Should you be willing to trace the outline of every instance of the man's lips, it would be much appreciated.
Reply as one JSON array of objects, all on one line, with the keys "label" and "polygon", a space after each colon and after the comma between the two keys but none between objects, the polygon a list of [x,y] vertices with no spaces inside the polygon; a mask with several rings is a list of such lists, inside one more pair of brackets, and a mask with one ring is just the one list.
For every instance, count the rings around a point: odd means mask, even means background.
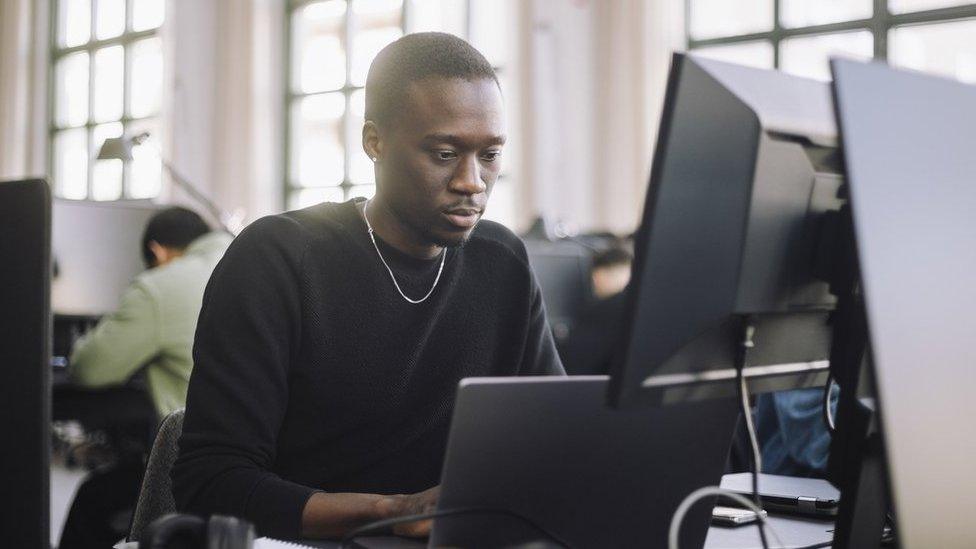
[{"label": "man's lips", "polygon": [[455,226],[462,229],[469,229],[477,223],[483,210],[472,208],[454,208],[444,212],[445,217]]}]

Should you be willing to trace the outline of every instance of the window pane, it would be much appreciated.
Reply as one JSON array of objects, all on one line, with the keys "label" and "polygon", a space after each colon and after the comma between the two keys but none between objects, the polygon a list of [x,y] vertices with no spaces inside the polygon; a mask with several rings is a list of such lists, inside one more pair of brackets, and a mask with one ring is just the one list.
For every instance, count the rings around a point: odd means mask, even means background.
[{"label": "window pane", "polygon": [[78,126],[86,123],[88,116],[89,88],[89,54],[85,52],[78,52],[66,56],[58,62],[55,72],[56,88],[55,121],[58,126]]},{"label": "window pane", "polygon": [[97,155],[106,138],[120,137],[123,131],[122,124],[117,122],[96,126],[92,132],[90,157],[93,163],[92,184],[92,198],[96,200],[115,200],[122,197],[123,175],[123,165],[120,159],[97,160]]},{"label": "window pane", "polygon": [[352,61],[350,79],[351,84],[358,86],[364,85],[370,64],[378,52],[384,47],[402,35],[401,23],[402,5],[401,0],[354,0],[353,5],[353,37],[351,51]]},{"label": "window pane", "polygon": [[494,66],[502,66],[509,56],[509,47],[516,39],[513,27],[516,20],[515,13],[515,8],[511,0],[471,0],[471,33],[469,40],[488,60]]},{"label": "window pane", "polygon": [[94,78],[93,117],[96,122],[101,122],[121,119],[123,112],[123,80],[124,52],[122,46],[113,46],[95,51],[94,59]]},{"label": "window pane", "polygon": [[410,0],[407,20],[408,32],[438,31],[450,33],[463,38],[466,34],[466,8],[467,0]]},{"label": "window pane", "polygon": [[296,102],[292,109],[291,164],[292,184],[305,187],[338,185],[343,181],[344,171],[344,149],[342,143],[342,118],[345,107],[345,99],[342,93],[330,93],[303,98]]},{"label": "window pane", "polygon": [[151,38],[134,43],[131,50],[132,59],[130,77],[130,115],[134,118],[141,118],[156,114],[159,109],[163,75],[161,43],[159,38]]},{"label": "window pane", "polygon": [[773,24],[773,0],[689,0],[690,30],[691,36],[696,39],[703,39],[752,33],[772,30]]},{"label": "window pane", "polygon": [[370,199],[375,195],[375,185],[358,185],[350,188],[349,193],[349,198],[355,198],[360,197]]},{"label": "window pane", "polygon": [[164,20],[165,10],[165,0],[133,0],[132,5],[132,29],[135,31],[140,31],[152,29],[161,26]]},{"label": "window pane", "polygon": [[308,93],[341,89],[346,82],[346,56],[345,47],[342,40],[346,7],[346,2],[339,0],[309,4],[295,12],[292,23],[293,45],[292,89],[299,92]]},{"label": "window pane", "polygon": [[872,0],[781,0],[781,23],[787,27],[797,27],[810,26],[870,18],[873,13]]},{"label": "window pane", "polygon": [[494,186],[484,214],[484,218],[498,222],[510,228],[514,228],[516,210],[513,184],[508,178],[500,178]]},{"label": "window pane", "polygon": [[789,39],[782,42],[780,52],[780,67],[783,71],[810,78],[822,80],[830,80],[829,58],[834,55],[870,59],[873,55],[873,36],[868,30],[834,34],[810,36]]},{"label": "window pane", "polygon": [[348,159],[349,165],[348,176],[351,182],[358,184],[372,184],[374,180],[373,164],[361,146],[362,140],[362,128],[364,123],[365,101],[365,94],[361,89],[351,94],[349,109],[347,115],[347,132],[346,142],[348,146]]},{"label": "window pane", "polygon": [[901,13],[941,8],[955,6],[964,5],[973,3],[972,0],[889,0],[889,10],[893,13]]},{"label": "window pane", "polygon": [[289,209],[299,209],[314,205],[323,202],[343,202],[344,200],[342,188],[337,187],[331,188],[320,188],[299,190],[291,192],[289,198]]},{"label": "window pane", "polygon": [[132,151],[133,161],[127,164],[128,183],[127,194],[128,198],[153,198],[159,194],[161,187],[161,178],[162,170],[159,155],[159,144],[158,125],[155,119],[147,119],[130,123],[126,126],[125,133],[130,136],[149,131],[150,137]]},{"label": "window pane", "polygon": [[55,194],[64,198],[77,199],[84,199],[87,195],[87,180],[88,160],[87,129],[79,128],[60,132],[55,135],[53,147]]},{"label": "window pane", "polygon": [[890,31],[888,45],[889,51],[888,58],[893,65],[940,74],[958,79],[962,81],[976,84],[976,19],[944,23],[895,28]]},{"label": "window pane", "polygon": [[101,40],[115,37],[121,35],[125,29],[125,0],[97,0],[96,7],[96,37]]},{"label": "window pane", "polygon": [[57,30],[58,44],[65,47],[71,47],[86,43],[90,40],[91,22],[91,7],[90,0],[58,0],[58,25]]},{"label": "window pane", "polygon": [[727,45],[707,47],[694,49],[691,53],[722,61],[771,70],[774,66],[774,51],[771,43],[766,41],[757,41]]}]

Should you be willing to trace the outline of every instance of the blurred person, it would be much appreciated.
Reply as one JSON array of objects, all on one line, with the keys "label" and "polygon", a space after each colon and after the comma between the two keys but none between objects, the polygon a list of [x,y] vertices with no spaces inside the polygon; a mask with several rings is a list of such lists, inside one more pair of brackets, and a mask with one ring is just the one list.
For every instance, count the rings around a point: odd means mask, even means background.
[{"label": "blurred person", "polygon": [[560,354],[568,375],[607,375],[625,315],[626,289],[630,280],[633,256],[625,243],[619,242],[593,256],[591,279],[594,301],[588,305],[580,315],[560,349]]},{"label": "blurred person", "polygon": [[142,238],[142,254],[147,270],[135,278],[123,294],[118,309],[103,319],[74,345],[69,362],[69,377],[75,385],[92,388],[124,384],[136,372],[145,369],[150,397],[160,418],[184,406],[192,363],[192,343],[205,286],[214,268],[232,241],[231,235],[221,231],[213,231],[197,213],[183,207],[171,207],[156,214],[149,220]]},{"label": "blurred person", "polygon": [[[762,394],[756,397],[755,415],[757,436],[760,446],[764,473],[793,476],[825,478],[831,438],[823,416],[824,392],[822,388],[809,388]],[[836,409],[838,390],[832,392],[830,405]]]},{"label": "blurred person", "polygon": [[[367,76],[363,149],[374,162],[376,197],[323,204],[261,219],[241,233],[215,271],[204,298],[194,351],[195,363],[178,457],[172,472],[174,497],[181,513],[237,515],[254,523],[260,534],[285,539],[339,537],[365,523],[434,509],[457,385],[466,376],[563,375],[524,243],[504,226],[481,219],[499,172],[506,136],[502,95],[495,72],[484,56],[462,39],[443,33],[409,34],[385,47],[372,62]],[[393,527],[396,534],[427,536],[430,520]]]},{"label": "blurred person", "polygon": [[[198,214],[183,207],[170,207],[151,216],[143,233],[141,254],[148,269],[136,277],[122,295],[118,309],[104,318],[74,345],[69,364],[69,375],[72,382],[81,387],[96,388],[123,385],[137,372],[144,370],[151,400],[160,419],[184,405],[193,362],[191,355],[193,339],[205,287],[215,266],[233,239],[225,232],[212,230]],[[127,532],[130,514],[138,495],[143,469],[142,456],[123,453],[116,462],[91,473],[77,491],[62,532],[59,549],[109,547]]]}]

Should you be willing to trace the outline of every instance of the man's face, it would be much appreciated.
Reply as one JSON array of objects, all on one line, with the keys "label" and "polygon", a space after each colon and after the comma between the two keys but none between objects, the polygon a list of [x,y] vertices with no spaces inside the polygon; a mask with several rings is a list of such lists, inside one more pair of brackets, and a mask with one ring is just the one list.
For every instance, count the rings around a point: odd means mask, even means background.
[{"label": "man's face", "polygon": [[469,80],[435,77],[411,83],[401,112],[380,133],[381,166],[377,171],[379,189],[386,204],[417,238],[426,243],[442,246],[458,246],[468,238],[482,215],[501,166],[501,151],[506,138],[501,93],[496,83],[489,79]]}]

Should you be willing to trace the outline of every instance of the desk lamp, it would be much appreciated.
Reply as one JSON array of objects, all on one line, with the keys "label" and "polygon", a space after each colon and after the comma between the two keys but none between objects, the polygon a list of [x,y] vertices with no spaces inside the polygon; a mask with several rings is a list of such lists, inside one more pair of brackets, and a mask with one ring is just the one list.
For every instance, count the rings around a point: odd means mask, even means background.
[{"label": "desk lamp", "polygon": [[[221,227],[229,233],[236,236],[242,228],[243,223],[243,210],[237,210],[232,214],[223,211],[210,199],[201,192],[197,187],[184,177],[160,154],[160,162],[175,183],[184,190],[195,200],[206,208],[214,219],[218,221]],[[132,148],[143,144],[150,137],[150,132],[144,132],[131,136],[127,136],[106,138],[99,151],[97,160],[116,159],[124,161],[132,161]]]}]

